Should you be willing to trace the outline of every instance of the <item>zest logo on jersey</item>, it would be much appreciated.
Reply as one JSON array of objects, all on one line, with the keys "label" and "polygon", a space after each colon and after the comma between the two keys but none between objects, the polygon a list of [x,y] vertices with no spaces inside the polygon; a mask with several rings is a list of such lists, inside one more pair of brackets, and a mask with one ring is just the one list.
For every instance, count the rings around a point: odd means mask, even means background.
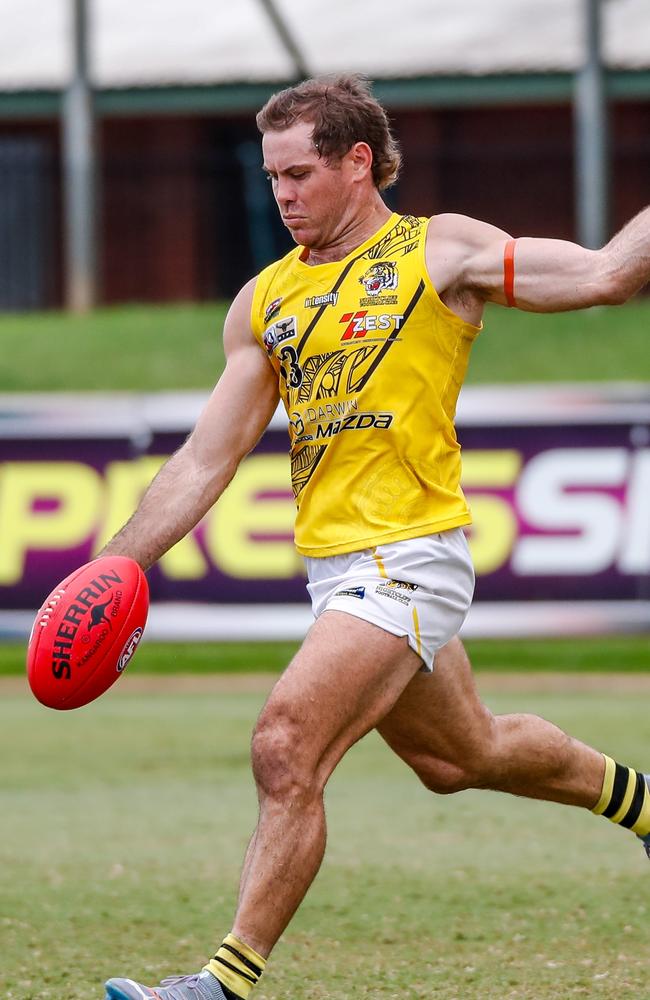
[{"label": "zest logo on jersey", "polygon": [[341,341],[363,338],[369,332],[378,332],[392,330],[399,331],[405,317],[401,314],[389,314],[385,313],[377,315],[368,314],[368,310],[361,310],[353,313],[349,312],[342,315],[339,322],[346,324],[346,328],[341,337]]}]

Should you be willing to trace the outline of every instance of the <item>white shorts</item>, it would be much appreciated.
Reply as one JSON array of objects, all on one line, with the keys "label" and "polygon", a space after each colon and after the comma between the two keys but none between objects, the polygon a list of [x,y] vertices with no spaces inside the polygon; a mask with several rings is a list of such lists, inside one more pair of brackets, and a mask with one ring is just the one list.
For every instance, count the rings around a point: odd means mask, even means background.
[{"label": "white shorts", "polygon": [[426,671],[432,671],[436,651],[457,634],[465,619],[472,600],[475,578],[466,538],[461,527],[440,533],[400,541],[341,555],[305,559],[309,581],[307,587],[316,619],[325,610],[343,611],[372,623],[395,635],[407,637],[409,644],[422,660]]}]

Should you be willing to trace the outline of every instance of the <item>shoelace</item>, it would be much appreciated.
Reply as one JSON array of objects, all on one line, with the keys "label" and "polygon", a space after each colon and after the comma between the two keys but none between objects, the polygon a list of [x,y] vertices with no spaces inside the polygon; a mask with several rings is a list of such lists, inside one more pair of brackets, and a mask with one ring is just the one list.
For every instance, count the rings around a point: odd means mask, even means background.
[{"label": "shoelace", "polygon": [[160,986],[170,989],[168,1000],[186,1000],[185,995],[181,992],[176,991],[173,987],[186,987],[191,990],[200,990],[200,974],[193,974],[189,975],[176,975],[168,977],[162,980]]}]

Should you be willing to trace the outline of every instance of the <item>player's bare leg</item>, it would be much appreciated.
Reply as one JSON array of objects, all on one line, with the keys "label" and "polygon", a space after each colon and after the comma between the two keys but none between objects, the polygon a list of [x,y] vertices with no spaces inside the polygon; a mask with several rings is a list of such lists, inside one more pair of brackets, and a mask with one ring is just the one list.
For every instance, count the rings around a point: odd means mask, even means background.
[{"label": "player's bare leg", "polygon": [[216,955],[199,975],[167,979],[157,988],[146,987],[127,979],[112,979],[106,985],[108,1000],[225,1000],[246,996],[263,971],[264,961],[304,897],[322,862],[326,837],[323,793],[327,780],[344,753],[387,714],[422,664],[405,640],[353,616],[337,611],[326,611],[316,621],[302,647],[273,690],[257,722],[252,742],[252,763],[259,796],[259,822],[246,854],[235,924]]},{"label": "player's bare leg", "polygon": [[632,829],[643,837],[650,829],[650,798],[643,775],[615,764],[596,750],[573,738],[548,721],[530,714],[493,715],[480,700],[467,656],[459,639],[455,638],[437,653],[434,674],[415,676],[390,712],[377,728],[390,747],[409,764],[427,787],[438,793],[448,793],[471,787],[495,790],[592,809]]},{"label": "player's bare leg", "polygon": [[325,820],[322,790],[343,754],[386,715],[422,663],[402,638],[398,638],[373,625],[342,612],[327,611],[317,620],[301,649],[272,692],[260,716],[253,739],[253,769],[260,801],[259,823],[248,851],[241,883],[240,898],[233,933],[265,957],[287,925],[319,869],[325,848]]}]

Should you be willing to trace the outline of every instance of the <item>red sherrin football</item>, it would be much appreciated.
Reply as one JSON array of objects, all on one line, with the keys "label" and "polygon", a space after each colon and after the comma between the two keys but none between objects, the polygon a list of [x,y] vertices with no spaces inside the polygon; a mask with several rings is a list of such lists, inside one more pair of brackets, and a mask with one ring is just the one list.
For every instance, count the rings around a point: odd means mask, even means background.
[{"label": "red sherrin football", "polygon": [[27,651],[27,668],[30,687],[38,700],[47,707],[63,710],[77,708],[95,700],[117,680],[131,658],[142,636],[148,612],[148,584],[142,569],[134,560],[123,556],[103,556],[84,565],[65,578],[51,593],[36,616]]}]

